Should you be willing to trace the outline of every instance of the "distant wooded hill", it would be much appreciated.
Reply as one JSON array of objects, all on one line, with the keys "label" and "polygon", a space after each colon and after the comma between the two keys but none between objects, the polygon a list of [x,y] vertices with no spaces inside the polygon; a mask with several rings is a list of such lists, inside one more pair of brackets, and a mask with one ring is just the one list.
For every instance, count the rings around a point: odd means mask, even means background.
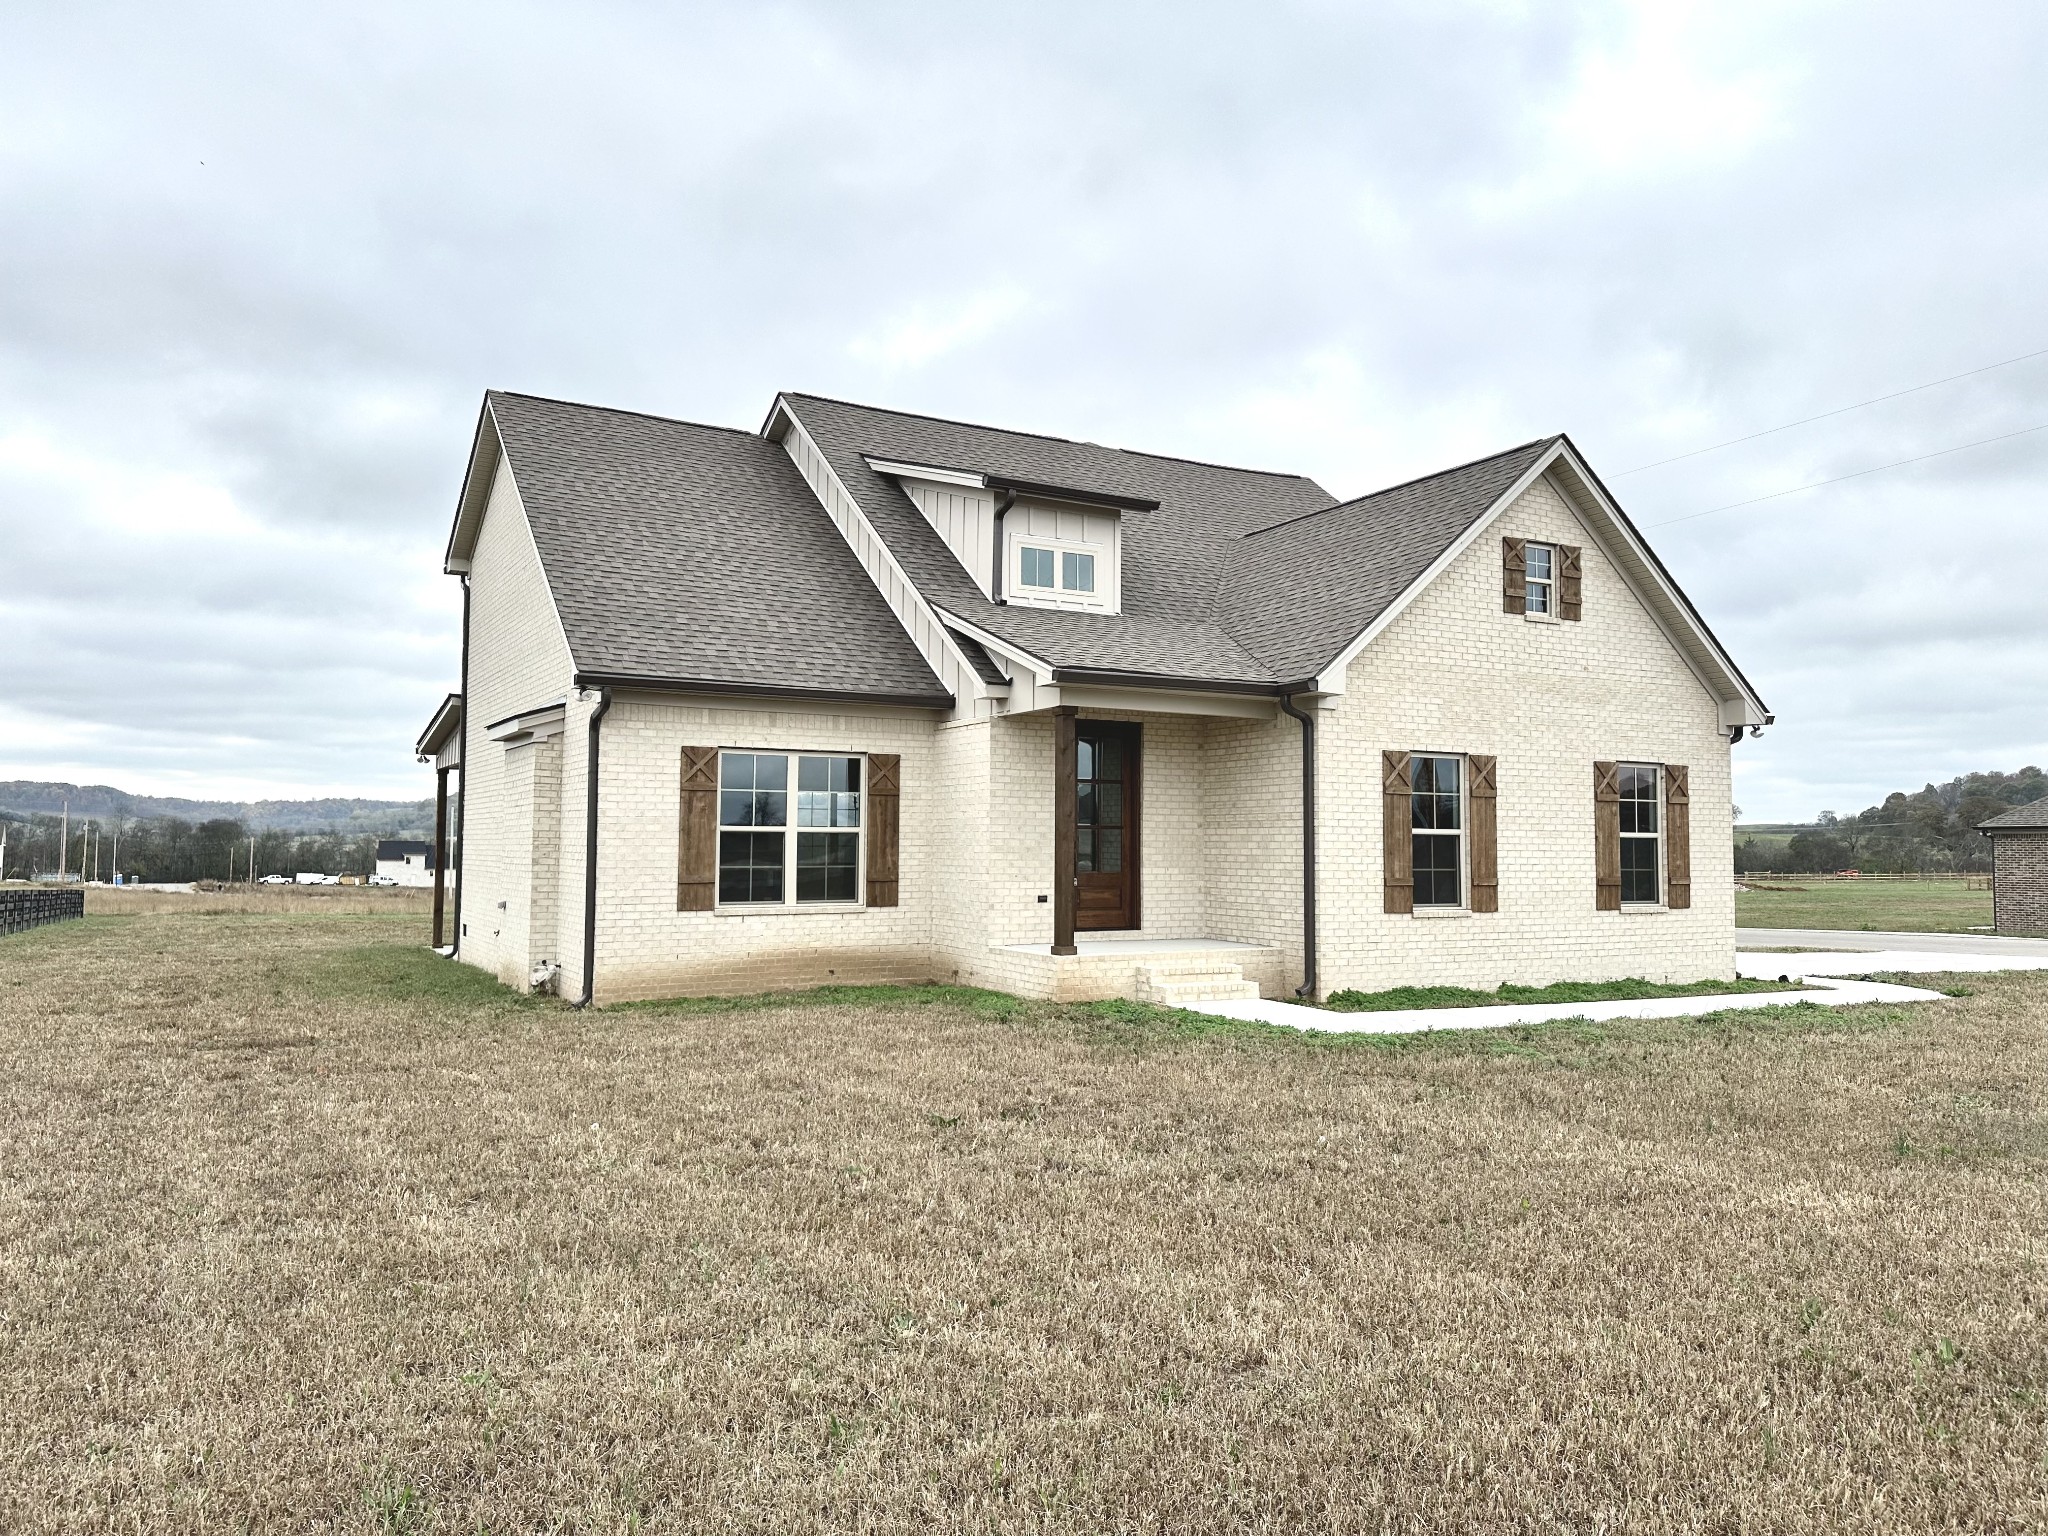
[{"label": "distant wooded hill", "polygon": [[194,823],[231,819],[251,832],[312,832],[354,836],[430,835],[433,821],[433,800],[399,801],[347,798],[237,802],[136,795],[109,786],[30,781],[0,781],[0,811],[23,817],[60,814],[68,801],[72,819],[110,820],[117,817],[135,820],[175,818]]},{"label": "distant wooded hill", "polygon": [[1986,772],[1963,775],[1942,785],[1928,784],[1919,793],[1893,792],[1883,803],[1846,818],[1824,810],[1813,824],[1805,826],[1736,827],[1736,872],[1820,873],[1852,868],[1875,873],[1983,872],[1991,869],[1990,842],[1975,831],[1978,824],[2009,809],[2048,796],[2048,775],[2031,764],[2015,773]]}]

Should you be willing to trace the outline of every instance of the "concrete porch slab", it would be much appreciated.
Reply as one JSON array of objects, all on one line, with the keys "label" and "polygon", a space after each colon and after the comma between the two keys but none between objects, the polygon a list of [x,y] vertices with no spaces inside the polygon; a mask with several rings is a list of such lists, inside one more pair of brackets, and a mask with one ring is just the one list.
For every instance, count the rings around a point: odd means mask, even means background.
[{"label": "concrete porch slab", "polygon": [[1120,937],[1077,941],[1075,956],[1053,956],[1049,944],[1023,944],[992,947],[987,953],[983,983],[1021,995],[1065,1002],[1137,997],[1141,970],[1148,962],[1184,962],[1212,958],[1221,966],[1233,966],[1266,997],[1277,996],[1284,990],[1284,955],[1279,948],[1235,941],[1193,938],[1167,939]]}]

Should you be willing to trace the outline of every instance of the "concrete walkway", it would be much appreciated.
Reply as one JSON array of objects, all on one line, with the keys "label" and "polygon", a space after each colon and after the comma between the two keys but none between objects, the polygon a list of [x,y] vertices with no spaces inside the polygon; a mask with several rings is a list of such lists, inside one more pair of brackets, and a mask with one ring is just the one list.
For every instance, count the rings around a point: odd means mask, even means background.
[{"label": "concrete walkway", "polygon": [[1737,928],[1737,947],[1746,950],[1794,947],[1831,951],[1896,950],[1981,954],[2011,954],[2048,956],[2048,940],[1978,934],[1771,929]]},{"label": "concrete walkway", "polygon": [[[1801,980],[1814,990],[1721,994],[1583,1003],[1492,1005],[1478,1007],[1346,1013],[1270,999],[1220,1000],[1187,1005],[1190,1011],[1319,1032],[1380,1035],[1497,1028],[1572,1019],[1602,1020],[1689,1017],[1730,1010],[1804,1004],[1824,1006],[1935,1001],[1944,994],[1922,988],[1853,979],[1873,972],[1910,973],[2048,969],[2048,953],[1981,952],[1991,946],[1979,944],[1977,952],[1890,949],[1808,954],[1737,953],[1736,970],[1743,978]],[[1760,930],[1739,930],[1746,941]]]}]

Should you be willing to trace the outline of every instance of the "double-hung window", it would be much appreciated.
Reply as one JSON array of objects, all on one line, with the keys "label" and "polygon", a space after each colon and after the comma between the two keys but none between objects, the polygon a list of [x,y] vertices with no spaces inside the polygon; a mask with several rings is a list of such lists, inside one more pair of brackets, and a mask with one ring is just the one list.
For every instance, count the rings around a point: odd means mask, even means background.
[{"label": "double-hung window", "polygon": [[820,903],[852,904],[858,901],[862,860],[862,759],[855,756],[738,752],[723,752],[720,761],[718,895],[720,906],[781,906]]},{"label": "double-hung window", "polygon": [[1556,570],[1556,546],[1531,542],[1525,546],[1525,614],[1551,617],[1556,611],[1553,599]]},{"label": "double-hung window", "polygon": [[1654,905],[1660,903],[1660,768],[1652,764],[1620,764],[1618,769],[1621,894],[1623,905]]},{"label": "double-hung window", "polygon": [[1416,755],[1411,758],[1412,784],[1412,857],[1413,903],[1416,907],[1459,907],[1462,903],[1462,874],[1464,859],[1463,760],[1456,756]]}]

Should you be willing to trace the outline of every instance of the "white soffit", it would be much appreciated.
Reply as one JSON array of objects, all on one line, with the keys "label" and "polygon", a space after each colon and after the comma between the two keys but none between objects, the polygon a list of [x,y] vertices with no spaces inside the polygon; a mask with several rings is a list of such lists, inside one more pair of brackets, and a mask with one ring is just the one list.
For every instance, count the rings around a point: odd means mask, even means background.
[{"label": "white soffit", "polygon": [[877,473],[902,478],[916,479],[939,484],[955,485],[986,489],[987,477],[983,473],[883,459],[863,454],[864,461]]}]

